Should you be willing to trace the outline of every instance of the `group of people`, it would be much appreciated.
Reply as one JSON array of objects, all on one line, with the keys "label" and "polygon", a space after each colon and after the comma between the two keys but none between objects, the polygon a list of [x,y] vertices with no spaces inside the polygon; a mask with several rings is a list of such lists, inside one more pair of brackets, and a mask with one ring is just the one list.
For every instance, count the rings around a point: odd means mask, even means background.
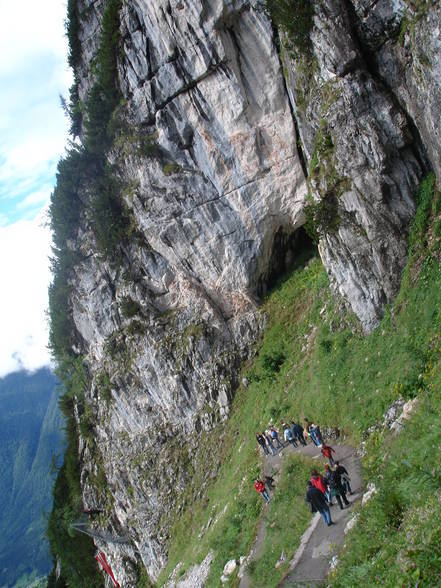
[{"label": "group of people", "polygon": [[[319,426],[309,422],[306,418],[304,427],[293,419],[290,425],[285,421],[281,420],[281,433],[284,443],[280,442],[279,431],[273,426],[268,427],[266,430],[256,434],[256,439],[258,444],[262,449],[265,455],[276,455],[277,451],[287,445],[292,444],[295,448],[300,444],[306,447],[308,436],[314,444],[319,447],[324,446],[321,432]],[[332,460],[332,453],[334,450],[330,447],[331,453],[324,455]]]},{"label": "group of people", "polygon": [[335,469],[326,463],[324,475],[321,475],[316,469],[312,470],[310,479],[307,483],[307,488],[305,501],[309,503],[311,512],[319,512],[327,526],[334,524],[332,520],[329,507],[333,505],[332,498],[336,498],[338,504],[341,510],[350,505],[346,495],[348,493],[352,495],[352,490],[349,475],[345,467],[337,461],[335,463]]},{"label": "group of people", "polygon": [[[258,444],[262,449],[265,455],[275,455],[278,449],[284,448],[284,444],[280,440],[279,433],[274,426],[270,426],[264,431],[260,433],[256,433],[256,439]],[[307,444],[305,437],[305,432],[308,434],[299,423],[292,420],[290,426],[284,421],[281,422],[282,435],[285,445],[291,444],[295,447],[297,447],[299,443],[303,445]]]},{"label": "group of people", "polygon": [[[297,448],[299,444],[306,446],[308,437],[316,446],[321,448],[322,455],[330,462],[324,466],[324,473],[320,474],[316,469],[312,470],[310,480],[308,480],[305,500],[309,503],[311,512],[319,512],[325,522],[328,526],[333,524],[329,507],[333,505],[334,497],[342,510],[350,505],[346,494],[352,495],[352,490],[350,484],[350,478],[346,468],[334,459],[335,450],[324,442],[319,426],[311,423],[305,418],[305,428],[293,419],[290,426],[286,421],[280,421],[285,445],[281,442],[278,431],[272,425],[265,431],[256,434],[256,441],[262,449],[265,455],[275,455],[278,449],[290,444]],[[270,496],[268,491],[273,489],[273,478],[266,476],[264,480],[257,478],[254,482],[254,489],[261,494],[267,504],[270,500]]]}]

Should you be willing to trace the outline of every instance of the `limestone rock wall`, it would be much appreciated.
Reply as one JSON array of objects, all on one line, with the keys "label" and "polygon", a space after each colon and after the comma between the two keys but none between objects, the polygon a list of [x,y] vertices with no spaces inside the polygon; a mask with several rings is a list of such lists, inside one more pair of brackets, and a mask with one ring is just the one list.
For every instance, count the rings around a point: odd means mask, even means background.
[{"label": "limestone rock wall", "polygon": [[412,125],[413,132],[417,132],[438,179],[441,177],[441,166],[439,154],[439,147],[441,140],[441,24],[441,6],[437,0],[425,0],[421,2],[386,0],[377,3],[374,9],[369,9],[369,2],[352,2],[357,18],[357,34],[362,42],[369,48],[373,68],[406,113]]},{"label": "limestone rock wall", "polygon": [[[165,520],[176,507],[188,480],[190,463],[195,460],[195,436],[227,417],[240,364],[249,355],[264,323],[256,303],[265,290],[275,240],[287,241],[304,222],[303,209],[307,186],[297,152],[294,122],[270,21],[246,2],[157,2],[123,2],[120,18],[121,50],[118,61],[119,82],[124,99],[119,133],[109,157],[126,189],[123,196],[135,230],[133,239],[122,248],[122,262],[105,261],[96,254],[93,234],[85,223],[75,245],[81,256],[73,277],[73,318],[92,379],[88,402],[93,413],[95,445],[83,447],[83,488],[88,507],[111,503],[105,525],[117,537],[129,535],[131,546],[106,546],[119,577],[128,579],[134,575],[126,551],[136,549],[131,558],[141,559],[153,579],[165,563],[168,526]],[[85,49],[79,78],[81,97],[89,93],[92,79],[90,75],[103,3],[89,3],[81,32]],[[106,489],[96,490],[96,479],[105,478]],[[135,311],[127,313],[127,300]]]},{"label": "limestone rock wall", "polygon": [[[119,263],[101,259],[86,218],[73,247],[82,256],[71,279],[73,318],[92,383],[86,399],[94,424],[93,441],[83,440],[82,453],[84,499],[87,507],[105,506],[107,517],[99,522],[112,536],[126,538],[126,542],[105,544],[121,585],[134,585],[136,562],[142,562],[154,580],[166,562],[170,519],[188,482],[189,465],[195,462],[198,435],[227,417],[241,362],[249,356],[264,324],[257,305],[275,266],[281,272],[296,255],[294,233],[305,221],[305,205],[312,206],[320,234],[319,250],[334,289],[344,297],[368,331],[377,325],[385,304],[396,294],[406,258],[407,231],[414,212],[413,196],[423,174],[432,166],[439,174],[440,66],[439,4],[427,1],[422,15],[403,0],[316,0],[306,52],[297,52],[281,29],[279,38],[267,15],[247,0],[134,0],[122,2],[118,62],[118,82],[123,99],[118,112],[119,130],[109,156],[125,189],[122,196],[131,216],[132,239],[122,247]],[[94,81],[94,68],[105,1],[78,0],[82,57],[76,72],[81,100],[86,100]]]},{"label": "limestone rock wall", "polygon": [[[348,301],[367,331],[377,326],[386,303],[391,301],[398,289],[406,257],[408,227],[414,213],[413,197],[422,176],[430,167],[426,154],[430,143],[422,140],[424,129],[419,130],[417,120],[392,90],[387,66],[382,72],[380,66],[393,49],[400,54],[398,35],[405,12],[404,3],[390,2],[367,3],[342,0],[315,2],[309,51],[290,50],[288,40],[282,36],[285,47],[285,57],[289,65],[289,85],[309,168],[309,183],[319,220],[320,252],[334,289]],[[405,85],[405,78],[394,83]],[[381,46],[379,54],[374,53]]]}]

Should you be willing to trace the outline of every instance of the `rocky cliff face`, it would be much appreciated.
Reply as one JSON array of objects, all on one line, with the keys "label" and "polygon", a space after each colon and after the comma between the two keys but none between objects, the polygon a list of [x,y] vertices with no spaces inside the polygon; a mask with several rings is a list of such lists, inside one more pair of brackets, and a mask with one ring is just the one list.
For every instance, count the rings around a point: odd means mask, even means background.
[{"label": "rocky cliff face", "polygon": [[[309,182],[314,200],[321,235],[320,252],[334,288],[349,302],[367,330],[374,328],[382,314],[384,304],[392,299],[397,290],[406,257],[407,228],[414,212],[413,195],[421,177],[428,165],[425,153],[429,142],[421,142],[422,134],[404,101],[400,104],[391,86],[388,67],[383,64],[393,51],[403,53],[397,37],[407,8],[404,3],[382,1],[374,4],[331,0],[316,3],[309,38],[309,46],[302,52],[290,49],[289,40],[285,40],[289,70],[291,94],[309,167]],[[430,83],[430,94],[439,92],[439,84]],[[413,26],[419,31],[424,24],[416,20]],[[405,85],[405,78],[398,78],[393,84]],[[421,87],[418,100],[423,100],[424,91]],[[430,118],[437,117],[436,110],[432,109]],[[436,157],[432,157],[433,166],[437,165]]]},{"label": "rocky cliff face", "polygon": [[[402,0],[372,2],[341,0],[317,0],[301,49],[291,41],[282,22],[278,32],[260,7],[246,0],[154,0],[123,2],[119,15],[118,84],[123,100],[115,113],[119,128],[108,156],[125,188],[121,196],[130,214],[131,238],[122,244],[119,263],[96,255],[95,238],[85,216],[72,248],[82,255],[71,278],[73,319],[92,382],[86,398],[95,424],[93,451],[90,442],[82,445],[84,499],[88,507],[107,505],[107,529],[129,542],[110,545],[112,562],[123,585],[134,585],[134,562],[141,560],[153,579],[165,564],[169,518],[187,482],[199,433],[227,416],[241,362],[248,357],[264,323],[257,306],[268,285],[289,267],[301,245],[299,229],[309,214],[320,232],[320,252],[334,289],[342,295],[369,331],[377,324],[385,304],[396,294],[406,257],[406,232],[414,212],[413,195],[422,175],[432,166],[439,173],[441,67],[438,5],[420,1],[420,12]],[[79,0],[81,59],[76,70],[80,100],[86,101],[94,81],[94,66],[106,1]]]},{"label": "rocky cliff face", "polygon": [[[119,80],[124,100],[124,127],[110,155],[128,189],[124,195],[138,234],[123,250],[122,266],[103,261],[94,252],[94,239],[86,226],[76,242],[84,260],[77,264],[74,277],[73,316],[94,380],[89,399],[97,424],[96,435],[113,504],[114,534],[129,532],[150,575],[155,577],[166,560],[167,530],[160,521],[175,505],[176,496],[185,486],[192,455],[190,438],[227,415],[240,363],[246,358],[263,324],[256,307],[275,266],[283,269],[286,257],[294,258],[296,229],[302,225],[306,183],[297,153],[294,124],[270,22],[245,2],[232,4],[192,2],[167,6],[159,2],[125,2],[120,13],[121,54],[118,63]],[[98,45],[96,39],[103,4],[93,3],[82,25],[83,62],[80,79],[80,95],[86,97],[90,89],[89,69]],[[92,490],[97,473],[94,456],[86,447],[83,480],[88,505],[104,500]],[[103,401],[100,382],[105,374],[111,389],[110,409]],[[157,156],[151,158],[142,149],[144,138]]]}]

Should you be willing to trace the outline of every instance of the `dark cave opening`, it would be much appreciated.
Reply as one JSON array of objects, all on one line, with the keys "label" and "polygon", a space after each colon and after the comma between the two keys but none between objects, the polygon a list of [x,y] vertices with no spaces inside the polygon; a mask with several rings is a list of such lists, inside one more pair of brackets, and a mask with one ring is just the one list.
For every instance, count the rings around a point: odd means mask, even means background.
[{"label": "dark cave opening", "polygon": [[288,274],[297,269],[305,266],[310,259],[318,255],[318,251],[317,246],[309,236],[302,226],[292,232],[281,226],[274,235],[269,261],[267,268],[259,277],[257,283],[257,296],[261,299],[265,296],[281,281],[286,278]]}]

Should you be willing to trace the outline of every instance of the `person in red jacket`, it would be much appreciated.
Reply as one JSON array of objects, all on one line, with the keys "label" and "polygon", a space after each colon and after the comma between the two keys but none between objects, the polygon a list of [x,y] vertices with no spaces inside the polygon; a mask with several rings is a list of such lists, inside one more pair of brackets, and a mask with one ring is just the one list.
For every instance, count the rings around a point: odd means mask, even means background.
[{"label": "person in red jacket", "polygon": [[260,493],[266,502],[267,503],[269,503],[270,499],[270,498],[265,488],[265,484],[262,480],[258,479],[257,478],[254,482],[254,487],[257,492]]},{"label": "person in red jacket", "polygon": [[322,455],[328,459],[329,463],[332,468],[334,465],[334,460],[332,454],[333,453],[335,453],[335,450],[331,447],[327,445],[323,442],[323,443],[321,451]]},{"label": "person in red jacket", "polygon": [[310,481],[313,486],[319,490],[327,497],[327,486],[325,481],[322,475],[320,475],[316,469],[313,469],[311,473],[311,477]]}]

